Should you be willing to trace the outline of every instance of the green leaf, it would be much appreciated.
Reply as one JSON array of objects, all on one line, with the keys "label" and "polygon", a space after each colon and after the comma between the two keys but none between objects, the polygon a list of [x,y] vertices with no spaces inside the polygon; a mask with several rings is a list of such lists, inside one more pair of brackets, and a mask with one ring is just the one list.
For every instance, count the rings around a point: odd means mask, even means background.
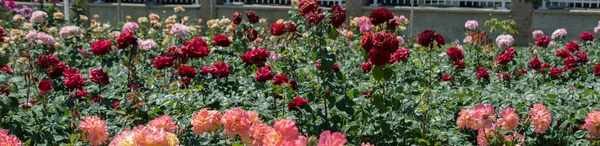
[{"label": "green leaf", "polygon": [[372,73],[373,77],[377,80],[382,80],[384,76],[385,75],[384,70],[382,67],[378,66],[377,66],[373,68]]},{"label": "green leaf", "polygon": [[388,67],[387,66],[384,70],[384,77],[383,75],[384,80],[388,81],[394,76],[395,72],[394,70]]},{"label": "green leaf", "polygon": [[329,38],[334,39],[336,39],[339,35],[339,33],[334,27],[330,26],[329,29],[328,34]]}]

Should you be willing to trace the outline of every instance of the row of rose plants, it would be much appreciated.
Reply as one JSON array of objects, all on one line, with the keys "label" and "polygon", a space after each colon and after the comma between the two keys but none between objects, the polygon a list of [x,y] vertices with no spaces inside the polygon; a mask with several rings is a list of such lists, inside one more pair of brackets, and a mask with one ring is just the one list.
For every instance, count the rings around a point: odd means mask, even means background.
[{"label": "row of rose plants", "polygon": [[68,21],[51,5],[42,5],[32,10],[28,7],[17,8],[13,1],[2,1],[3,16],[14,21],[2,22],[0,61],[1,66],[0,85],[3,95],[0,99],[0,130],[0,145],[58,145],[62,144],[85,145],[367,145],[406,145],[411,144],[434,145],[536,145],[599,144],[597,128],[600,124],[600,115],[595,100],[599,97],[600,55],[593,32],[580,33],[578,40],[567,40],[567,29],[558,29],[549,36],[538,30],[533,32],[532,45],[528,47],[513,47],[514,39],[511,34],[500,34],[494,39],[473,20],[465,22],[466,37],[461,41],[447,42],[442,34],[432,30],[425,30],[413,39],[404,39],[409,20],[384,8],[374,9],[369,16],[356,17],[347,21],[344,8],[337,5],[326,10],[318,6],[316,0],[302,0],[293,4],[289,20],[278,20],[271,23],[254,12],[235,13],[229,18],[205,20],[183,16],[184,8],[176,7],[173,13],[150,14],[135,21],[128,15],[125,22],[115,27],[97,22],[99,16],[95,14],[90,21],[84,14]]}]

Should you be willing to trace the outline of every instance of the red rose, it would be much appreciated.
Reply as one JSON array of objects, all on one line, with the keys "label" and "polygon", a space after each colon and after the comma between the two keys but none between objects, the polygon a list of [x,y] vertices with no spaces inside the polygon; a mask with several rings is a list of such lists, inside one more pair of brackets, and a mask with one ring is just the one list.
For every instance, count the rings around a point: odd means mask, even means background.
[{"label": "red rose", "polygon": [[117,39],[117,46],[119,49],[123,49],[137,42],[137,38],[134,35],[133,31],[127,29],[122,33],[121,33]]},{"label": "red rose", "polygon": [[120,101],[115,101],[112,105],[113,109],[119,109]]},{"label": "red rose", "polygon": [[48,68],[49,66],[58,64],[60,62],[55,55],[51,54],[53,55],[40,55],[36,63],[37,63],[38,66],[42,68]]},{"label": "red rose", "polygon": [[498,63],[504,65],[511,61],[513,61],[514,54],[515,50],[514,48],[510,48],[508,49],[502,54],[497,57]]},{"label": "red rose", "polygon": [[102,97],[99,97],[92,99],[91,102],[96,103],[98,102],[102,102],[104,99]]},{"label": "red rose", "polygon": [[310,12],[304,15],[304,16],[307,20],[308,21],[308,25],[316,24],[322,21],[324,18],[325,17],[323,13],[316,13]]},{"label": "red rose", "polygon": [[289,80],[286,74],[282,73],[283,74],[280,74],[276,76],[275,77],[273,83],[273,85],[281,85],[285,83],[289,83]]},{"label": "red rose", "polygon": [[297,30],[297,28],[295,24],[291,22],[288,22],[287,25],[287,31],[291,33],[298,31]]},{"label": "red rose", "polygon": [[434,44],[435,41],[440,49],[442,45],[445,45],[445,41],[443,36],[432,30],[424,30],[418,37],[418,44],[420,44],[422,46],[432,48]]},{"label": "red rose", "polygon": [[172,57],[160,56],[158,56],[158,58],[157,56],[153,62],[153,67],[160,70],[165,68],[173,66],[173,61]]},{"label": "red rose", "polygon": [[[199,58],[207,56],[210,52],[210,50],[208,48],[206,41],[201,38],[195,37],[193,39],[188,42],[186,42],[184,46],[181,47],[180,52],[188,57],[193,58]],[[175,54],[175,52],[171,53],[169,54]]]},{"label": "red rose", "polygon": [[346,18],[346,14],[344,9],[339,5],[335,5],[330,8],[329,12],[333,14],[332,15],[330,18],[330,23],[333,27],[337,28],[339,27],[345,22]]},{"label": "red rose", "polygon": [[394,34],[383,31],[377,32],[379,33],[374,34],[372,38],[373,46],[378,48],[382,48],[389,52],[394,52],[398,49],[399,43],[398,39],[394,35]]},{"label": "red rose", "polygon": [[388,63],[392,64],[403,61],[406,61],[409,56],[409,52],[408,48],[402,48],[397,50],[391,55],[390,62]]},{"label": "red rose", "polygon": [[593,67],[593,74],[596,76],[600,76],[600,63],[596,65]]},{"label": "red rose", "polygon": [[334,63],[333,66],[333,71],[335,72],[339,72],[340,71],[339,64],[338,63]]},{"label": "red rose", "polygon": [[257,72],[255,73],[255,77],[258,82],[265,82],[269,80],[273,79],[273,73],[269,67],[268,66],[264,66],[266,67],[259,68]]},{"label": "red rose", "polygon": [[386,50],[382,48],[379,48],[375,47],[371,49],[370,50],[368,54],[370,62],[376,66],[380,66],[385,65],[388,63],[389,63],[391,57],[391,53]]},{"label": "red rose", "polygon": [[4,29],[1,27],[0,28],[0,42],[4,42],[4,35],[5,37],[4,33]]},{"label": "red rose", "polygon": [[529,65],[529,67],[535,70],[540,70],[541,68],[542,62],[537,58],[539,57],[535,56],[530,60]]},{"label": "red rose", "polygon": [[219,35],[214,36],[213,41],[210,43],[213,45],[224,47],[228,47],[232,42],[229,40],[228,36],[221,34],[217,34]]},{"label": "red rose", "polygon": [[504,73],[498,74],[498,78],[500,78],[500,74],[502,78],[504,81],[510,81],[511,80],[510,75],[506,72],[502,72]]},{"label": "red rose", "polygon": [[257,39],[258,37],[258,32],[255,30],[251,28],[251,30],[250,28],[247,32],[246,30],[246,36],[248,40],[252,42],[253,41]]},{"label": "red rose", "polygon": [[6,73],[10,75],[13,75],[14,73],[14,71],[10,66],[3,64],[1,65],[0,66],[0,70],[1,70]]},{"label": "red rose", "polygon": [[457,60],[453,62],[453,66],[457,69],[464,69],[465,68],[465,64],[464,60]]},{"label": "red rose", "polygon": [[66,77],[64,81],[64,85],[71,90],[76,89],[82,89],[82,88],[86,83],[84,78],[77,72],[78,73],[68,76],[64,76]]},{"label": "red rose", "polygon": [[297,81],[293,80],[292,80],[290,81],[289,82],[290,86],[293,90],[297,90],[297,84],[298,86]]},{"label": "red rose", "polygon": [[304,106],[310,101],[307,99],[303,99],[302,97],[298,96],[296,97],[295,97],[293,101],[289,103],[288,104],[288,111],[297,110],[301,109],[299,108],[304,108]]},{"label": "red rose", "polygon": [[588,62],[589,61],[588,56],[588,54],[583,51],[579,51],[577,54],[578,59],[579,57],[579,62],[584,63],[584,64]]},{"label": "red rose", "polygon": [[444,74],[441,78],[441,81],[453,81],[454,79],[454,77],[453,77],[448,74]]},{"label": "red rose", "polygon": [[46,68],[46,72],[47,72],[49,77],[54,79],[60,77],[67,68],[66,65],[66,63],[62,62],[55,65],[51,65],[50,67]]},{"label": "red rose", "polygon": [[210,66],[206,66],[201,68],[201,73],[200,74],[204,75],[208,74],[212,72],[212,68]]},{"label": "red rose", "polygon": [[178,75],[184,77],[190,78],[194,78],[196,76],[197,72],[195,68],[190,66],[184,65],[183,65],[179,67],[176,73]]},{"label": "red rose", "polygon": [[[165,56],[176,58],[179,58],[183,56],[184,55],[181,49],[176,46],[170,46],[170,48],[169,46],[165,52]],[[183,46],[182,47],[183,49]]]},{"label": "red rose", "polygon": [[555,56],[559,56],[560,57],[565,58],[569,56],[570,56],[570,54],[567,50],[563,49],[559,50],[557,50],[557,51],[555,55]]},{"label": "red rose", "polygon": [[253,24],[258,22],[259,21],[259,17],[258,14],[252,11],[247,11],[245,12],[247,19],[248,17],[248,21]]},{"label": "red rose", "polygon": [[111,49],[111,42],[107,40],[100,40],[93,42],[91,45],[91,50],[95,55],[99,55],[97,56],[108,54]]},{"label": "red rose", "polygon": [[263,47],[258,47],[241,55],[240,58],[241,56],[242,61],[248,64],[255,64],[260,65],[265,63],[266,62],[269,55],[268,51]]},{"label": "red rose", "polygon": [[76,91],[75,94],[76,96],[81,97],[88,97],[89,96],[87,91],[85,90],[78,90],[80,91]]},{"label": "red rose", "polygon": [[366,62],[362,64],[360,70],[364,72],[366,72],[370,71],[372,67],[372,63],[369,61],[370,62]]},{"label": "red rose", "polygon": [[541,47],[547,47],[549,43],[550,40],[549,37],[545,36],[542,36],[536,39],[536,46]]},{"label": "red rose", "polygon": [[542,71],[547,69],[551,67],[552,66],[548,63],[546,63],[542,65],[541,70]]},{"label": "red rose", "polygon": [[364,98],[368,98],[372,97],[372,90],[366,90],[368,91],[363,91],[360,93],[366,97]]},{"label": "red rose", "polygon": [[212,68],[212,72],[211,72],[213,76],[221,78],[223,77],[227,77],[228,76],[230,71],[229,70],[229,65],[224,62],[218,62],[214,63]]},{"label": "red rose", "polygon": [[364,50],[368,53],[373,46],[372,35],[372,33],[370,32],[365,32],[363,36],[361,42],[361,46],[363,49]]},{"label": "red rose", "polygon": [[381,8],[376,9],[371,12],[370,17],[371,23],[374,25],[378,25],[386,22],[394,18],[394,14],[389,10],[385,8],[381,7]]},{"label": "red rose", "polygon": [[481,79],[482,78],[487,79],[489,78],[489,74],[488,70],[483,67],[479,67],[478,69],[477,67],[477,79]]},{"label": "red rose", "polygon": [[94,69],[88,74],[88,78],[90,78],[94,83],[101,84],[105,84],[105,85],[110,83],[108,74],[101,69],[99,67],[98,69]]},{"label": "red rose", "polygon": [[463,54],[462,50],[461,50],[458,48],[453,46],[453,47],[448,48],[446,52],[446,54],[451,58],[449,59],[456,60],[462,60],[464,58],[464,54]]},{"label": "red rose", "polygon": [[573,69],[578,66],[577,65],[578,58],[574,56],[570,56],[565,58],[564,57],[563,62],[565,66],[564,68],[566,72],[567,71]]},{"label": "red rose", "polygon": [[317,0],[301,0],[298,5],[300,11],[300,15],[304,15],[310,12],[314,12],[318,10],[319,7],[316,1]]},{"label": "red rose", "polygon": [[550,75],[553,77],[561,77],[563,71],[562,70],[562,69],[554,67],[550,70]]},{"label": "red rose", "polygon": [[51,92],[52,90],[53,85],[51,81],[47,80],[44,80],[40,81],[38,85],[38,89],[39,89],[41,94],[46,94]]},{"label": "red rose", "polygon": [[0,84],[0,92],[6,96],[8,96],[10,92],[11,91],[10,86],[9,84],[3,83],[4,84]]},{"label": "red rose", "polygon": [[234,14],[233,12],[232,19],[232,23],[238,25],[240,24],[242,20],[242,16],[241,13],[237,12],[235,12]]},{"label": "red rose", "polygon": [[318,69],[316,70],[321,70],[322,65],[320,61],[321,60],[317,60],[315,64],[315,67]]},{"label": "red rose", "polygon": [[395,30],[398,25],[399,27],[399,23],[393,19],[390,19],[390,20],[386,22],[386,29],[391,30]]},{"label": "red rose", "polygon": [[594,35],[592,33],[585,31],[586,32],[582,32],[579,37],[579,38],[584,41],[593,41],[594,39]]},{"label": "red rose", "polygon": [[566,43],[565,49],[570,50],[568,51],[573,52],[578,51],[580,46],[579,45],[579,44],[573,41],[570,41],[567,45]]},{"label": "red rose", "polygon": [[286,31],[286,27],[284,23],[275,23],[271,25],[270,30],[272,35],[275,36],[279,36],[285,33]]},{"label": "red rose", "polygon": [[186,85],[189,85],[191,83],[191,79],[189,78],[183,77],[185,78],[182,78],[178,81],[180,81]]}]

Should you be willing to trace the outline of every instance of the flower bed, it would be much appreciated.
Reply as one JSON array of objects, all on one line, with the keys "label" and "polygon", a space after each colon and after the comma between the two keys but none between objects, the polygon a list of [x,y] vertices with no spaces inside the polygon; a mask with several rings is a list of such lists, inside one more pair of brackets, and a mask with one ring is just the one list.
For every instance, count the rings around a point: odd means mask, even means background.
[{"label": "flower bed", "polygon": [[[580,33],[580,40],[565,40],[567,29],[558,29],[548,37],[540,30],[534,30],[531,47],[513,47],[514,38],[508,33],[488,33],[474,20],[465,22],[466,37],[462,42],[445,40],[443,34],[427,29],[408,40],[406,30],[409,20],[384,8],[375,9],[370,15],[346,20],[345,10],[338,5],[325,12],[312,0],[303,0],[292,5],[291,20],[267,21],[254,12],[234,13],[231,18],[204,20],[182,16],[183,8],[175,7],[175,15],[153,14],[133,20],[127,15],[127,22],[114,26],[97,22],[98,14],[91,19],[81,15],[67,24],[51,4],[42,11],[14,11],[6,15],[14,21],[3,21],[1,30],[0,73],[0,145],[297,145],[337,146],[342,145],[472,145],[591,145],[599,143],[600,110],[596,101],[599,97],[600,53],[592,32]],[[6,8],[13,10],[16,6],[4,4]]]}]

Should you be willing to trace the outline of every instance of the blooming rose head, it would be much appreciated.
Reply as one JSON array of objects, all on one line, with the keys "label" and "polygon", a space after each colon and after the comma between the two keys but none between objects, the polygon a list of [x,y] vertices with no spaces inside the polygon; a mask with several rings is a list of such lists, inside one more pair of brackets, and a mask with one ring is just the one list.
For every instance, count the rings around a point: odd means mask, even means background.
[{"label": "blooming rose head", "polygon": [[222,116],[220,112],[218,111],[203,109],[193,115],[191,123],[193,127],[192,126],[192,130],[195,134],[199,135],[203,133],[207,132],[211,133],[215,131],[221,126],[221,122],[220,120]]},{"label": "blooming rose head", "polygon": [[543,31],[539,30],[534,30],[532,33],[532,34],[534,38],[535,39],[536,39],[544,35]]},{"label": "blooming rose head", "polygon": [[52,91],[53,83],[49,80],[43,80],[41,81],[40,81],[38,85],[38,89],[39,89],[41,94],[46,94],[51,92]]},{"label": "blooming rose head", "polygon": [[133,31],[129,30],[126,30],[118,36],[117,41],[117,46],[119,49],[123,49],[130,46],[131,45],[137,42],[137,38],[134,35]]},{"label": "blooming rose head", "polygon": [[546,36],[542,36],[536,39],[536,46],[541,47],[548,47],[548,45],[550,41],[550,39]]},{"label": "blooming rose head", "polygon": [[259,23],[259,15],[253,11],[246,11],[245,14],[248,19],[249,22],[253,24],[257,23],[258,21]]},{"label": "blooming rose head", "polygon": [[139,29],[139,25],[137,23],[133,22],[129,22],[125,23],[122,27],[122,30],[120,31],[124,32],[128,30],[133,31],[137,31]]},{"label": "blooming rose head", "polygon": [[332,133],[328,130],[321,132],[319,139],[318,146],[345,146],[343,145],[347,142],[346,137],[346,136],[341,133],[337,132],[334,132]]},{"label": "blooming rose head", "polygon": [[218,62],[214,63],[212,68],[212,72],[211,72],[213,76],[221,78],[223,77],[227,77],[228,76],[230,71],[229,70],[229,65],[224,62]]},{"label": "blooming rose head", "polygon": [[573,69],[578,66],[577,62],[578,64],[578,58],[574,56],[570,56],[568,57],[563,59],[563,62],[565,66],[564,68],[566,72],[567,71]]},{"label": "blooming rose head", "polygon": [[529,65],[529,67],[535,70],[539,70],[537,71],[541,70],[541,68],[542,62],[537,58],[539,57],[535,56],[530,60]]},{"label": "blooming rose head", "polygon": [[591,136],[594,138],[596,138],[600,136],[598,132],[598,130],[600,126],[600,111],[593,111],[587,114],[587,118],[585,119],[585,123],[586,124],[582,125],[585,129],[589,131]]},{"label": "blooming rose head", "polygon": [[275,77],[273,83],[273,85],[281,85],[285,83],[289,83],[290,82],[286,74],[285,73],[281,73],[283,74],[280,74],[276,76]]},{"label": "blooming rose head", "polygon": [[184,25],[179,23],[174,23],[176,24],[173,24],[170,30],[170,34],[173,35],[177,36],[181,38],[185,38],[189,35],[190,31],[188,27]]},{"label": "blooming rose head", "polygon": [[470,21],[466,21],[465,26],[465,28],[472,31],[477,29],[478,25],[478,22],[475,20],[468,20]]},{"label": "blooming rose head", "polygon": [[570,42],[566,44],[565,49],[571,52],[579,51],[580,46],[577,42],[573,41],[570,41]]},{"label": "blooming rose head", "polygon": [[100,40],[93,42],[91,45],[91,50],[94,54],[99,56],[102,55],[108,54],[111,49],[111,42],[107,40]]},{"label": "blooming rose head", "polygon": [[69,37],[70,36],[78,36],[82,34],[83,30],[80,28],[76,26],[65,26],[67,27],[62,27],[60,30],[59,34],[60,38],[65,39]]},{"label": "blooming rose head", "polygon": [[391,55],[390,62],[388,63],[393,64],[399,62],[401,62],[406,61],[410,54],[409,55],[409,51],[408,48],[401,48],[397,50]]},{"label": "blooming rose head", "polygon": [[197,73],[195,68],[191,66],[183,65],[179,67],[176,73],[176,74],[180,76],[189,78],[193,78],[195,77]]},{"label": "blooming rose head", "polygon": [[453,77],[448,74],[444,74],[441,78],[441,81],[445,82],[446,81],[454,81],[454,77]]},{"label": "blooming rose head", "polygon": [[221,34],[219,34],[214,37],[212,42],[210,43],[213,45],[224,47],[228,47],[232,42],[229,40],[228,36]]},{"label": "blooming rose head", "polygon": [[101,69],[102,68],[96,68],[98,69],[94,69],[89,73],[88,78],[89,78],[95,83],[99,84],[103,84],[105,85],[110,83],[108,74]]},{"label": "blooming rose head", "polygon": [[435,31],[433,30],[424,30],[418,37],[418,44],[425,47],[432,48],[434,44],[438,44],[437,45],[440,49],[442,45],[445,45],[445,41],[443,36]]},{"label": "blooming rose head", "polygon": [[288,104],[288,110],[290,111],[294,110],[298,110],[302,108],[304,108],[305,105],[308,104],[309,100],[307,99],[305,99],[299,96],[298,96],[296,97],[295,97],[293,101],[289,103]]},{"label": "blooming rose head", "polygon": [[446,55],[448,55],[450,59],[455,60],[462,60],[464,57],[464,55],[461,49],[457,49],[459,48],[453,46],[453,47],[448,48],[446,52]]},{"label": "blooming rose head", "polygon": [[253,29],[248,29],[250,30],[246,31],[246,38],[251,42],[255,41],[258,37],[258,33],[257,31]]},{"label": "blooming rose head", "polygon": [[234,137],[235,135],[239,135],[242,137],[246,137],[248,133],[247,133],[252,123],[250,122],[252,122],[249,117],[249,116],[245,110],[236,107],[228,110],[225,113],[222,117],[220,121],[222,123],[224,128],[224,132],[230,137]]},{"label": "blooming rose head", "polygon": [[587,31],[583,32],[579,35],[579,37],[580,39],[584,41],[593,41],[594,39],[594,35],[591,33]]},{"label": "blooming rose head", "polygon": [[134,145],[138,146],[147,145],[175,146],[179,146],[179,140],[176,135],[172,133],[156,127],[150,126],[138,126],[131,129],[125,129],[121,132],[115,136],[109,145],[111,146]]},{"label": "blooming rose head", "polygon": [[298,5],[298,6],[300,10],[300,15],[305,15],[310,12],[315,12],[317,11],[319,7],[316,0],[301,0]]},{"label": "blooming rose head", "polygon": [[393,19],[394,15],[391,11],[385,8],[381,7],[382,8],[378,8],[372,11],[370,15],[371,24],[376,25],[378,25],[386,22],[390,20],[391,19]]},{"label": "blooming rose head", "polygon": [[48,17],[48,14],[46,12],[42,11],[36,11],[32,13],[30,18],[29,21],[31,23],[44,23]]},{"label": "blooming rose head", "polygon": [[64,84],[67,88],[71,90],[76,89],[82,89],[82,87],[86,84],[85,79],[81,76],[79,72],[76,72],[72,74],[65,74],[63,71],[63,73],[65,76]]},{"label": "blooming rose head", "polygon": [[487,79],[489,78],[489,75],[488,70],[483,67],[479,67],[478,69],[477,67],[477,79],[482,79],[480,78]]},{"label": "blooming rose head", "polygon": [[157,56],[153,62],[153,67],[160,70],[165,68],[173,66],[173,61],[172,57],[160,56],[158,56],[158,58]]},{"label": "blooming rose head", "polygon": [[510,107],[509,107],[505,110],[504,110],[499,114],[503,117],[499,119],[498,118],[497,124],[502,127],[500,128],[505,131],[506,131],[514,129],[518,126],[519,122],[519,116],[515,113],[515,109]]},{"label": "blooming rose head", "polygon": [[[0,145],[7,146],[21,146],[22,144],[18,137],[14,135],[10,135],[8,134],[9,132],[8,130],[0,129]],[[10,2],[12,2],[11,0]]]},{"label": "blooming rose head", "polygon": [[370,62],[364,62],[361,66],[360,70],[364,72],[366,72],[370,71],[372,67],[372,63]]},{"label": "blooming rose head", "polygon": [[588,54],[587,53],[583,51],[579,51],[577,54],[577,58],[578,58],[580,63],[584,63],[584,64],[588,62],[589,61],[588,56]]},{"label": "blooming rose head", "polygon": [[242,14],[238,12],[234,12],[232,16],[232,23],[238,25],[241,23],[242,19]]},{"label": "blooming rose head", "polygon": [[339,27],[345,22],[346,18],[346,14],[344,9],[339,5],[333,5],[329,11],[329,12],[333,14],[330,18],[330,22],[329,22],[333,27],[337,28]]},{"label": "blooming rose head", "polygon": [[207,42],[203,39],[202,38],[194,37],[193,39],[188,42],[186,42],[186,44],[180,48],[182,54],[188,57],[193,58],[199,58],[204,57],[209,55],[210,51],[207,46]]},{"label": "blooming rose head", "polygon": [[274,76],[272,71],[271,70],[268,66],[264,66],[266,67],[259,68],[257,72],[255,73],[255,77],[257,81],[261,82],[265,82],[274,78],[272,77]]},{"label": "blooming rose head", "polygon": [[562,50],[557,50],[557,53],[556,51],[555,56],[562,57],[560,58],[565,58],[571,56],[569,52],[565,49],[560,49]]},{"label": "blooming rose head", "polygon": [[369,52],[372,47],[373,47],[372,34],[371,32],[366,32],[363,36],[361,40],[361,47],[367,52]]},{"label": "blooming rose head", "polygon": [[168,132],[172,132],[173,133],[177,131],[178,129],[177,123],[172,120],[171,117],[165,114],[165,115],[162,116],[158,118],[156,118],[152,120],[147,124],[150,126],[155,127],[159,129],[161,129]]},{"label": "blooming rose head", "polygon": [[107,131],[107,125],[103,120],[96,116],[92,116],[94,117],[84,117],[82,122],[81,120],[77,129],[82,130],[85,138],[84,140],[90,142],[90,145],[96,146],[98,145],[102,145],[107,143],[109,137],[109,133]]},{"label": "blooming rose head", "polygon": [[514,42],[514,39],[512,35],[499,35],[498,37],[497,35],[496,42],[500,48],[504,49],[508,48],[512,46]]},{"label": "blooming rose head", "polygon": [[554,40],[556,40],[564,38],[567,36],[567,32],[566,29],[562,28],[555,30],[552,34],[551,38]]},{"label": "blooming rose head", "polygon": [[274,36],[279,36],[285,33],[286,31],[286,25],[283,23],[275,23],[271,25],[270,30],[271,34]]},{"label": "blooming rose head", "polygon": [[287,29],[288,32],[293,33],[297,31],[297,29],[296,24],[292,22],[288,22],[286,25]]},{"label": "blooming rose head", "polygon": [[550,74],[551,76],[557,78],[561,77],[562,75],[563,70],[559,68],[553,67],[552,69],[551,67]]},{"label": "blooming rose head", "polygon": [[536,133],[544,133],[548,128],[552,122],[551,114],[548,111],[544,105],[540,104],[534,104],[530,111],[531,121],[532,124]]}]

